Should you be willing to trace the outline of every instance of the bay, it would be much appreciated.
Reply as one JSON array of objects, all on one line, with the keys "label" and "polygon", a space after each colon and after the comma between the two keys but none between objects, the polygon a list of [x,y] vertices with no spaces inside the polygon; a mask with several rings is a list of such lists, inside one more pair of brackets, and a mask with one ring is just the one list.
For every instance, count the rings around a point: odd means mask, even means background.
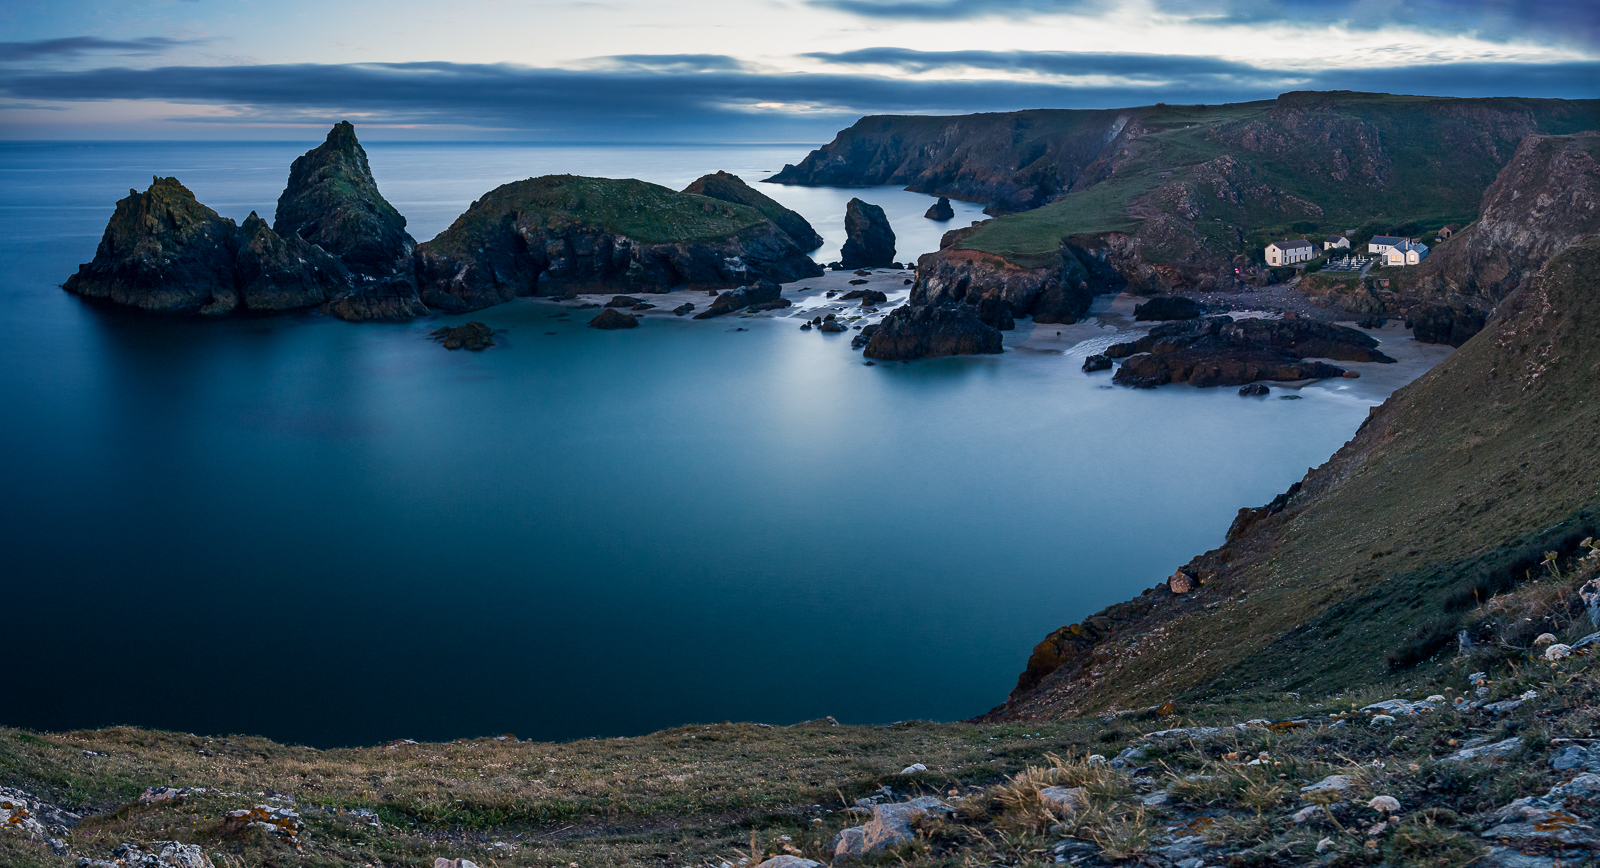
[{"label": "bay", "polygon": [[[548,303],[526,299],[470,315],[504,330],[486,353],[447,352],[425,338],[441,321],[355,325],[307,314],[207,322],[149,316],[82,303],[58,284],[92,254],[114,201],[155,174],[175,175],[224,216],[270,215],[291,160],[312,143],[10,143],[0,144],[0,301],[13,335],[0,346],[0,447],[7,456],[0,525],[7,577],[0,592],[0,630],[18,663],[0,695],[0,723],[53,730],[120,723],[206,733],[246,732],[323,746],[510,733],[544,740],[628,734],[723,718],[783,724],[830,714],[848,723],[967,718],[1002,702],[1036,642],[1052,630],[1151,586],[1221,538],[1238,507],[1266,502],[1339,446],[1399,379],[1340,381],[1299,388],[1296,400],[1245,401],[1229,390],[1123,390],[1078,370],[1084,355],[1117,332],[1112,315],[1087,344],[1068,334],[1059,352],[1030,350],[1025,322],[1005,355],[865,367],[844,336],[801,333],[787,319],[655,320],[634,332],[597,332]],[[501,182],[552,172],[643,178],[677,188],[717,168],[754,180],[804,156],[807,145],[575,146],[367,143],[377,180],[421,241],[443,229],[472,200]],[[760,186],[809,218],[826,239],[819,260],[837,256],[845,203],[855,195],[886,207],[906,261],[935,248],[942,231],[983,216],[966,202],[951,225],[922,219],[931,198],[891,188],[840,190]]]}]

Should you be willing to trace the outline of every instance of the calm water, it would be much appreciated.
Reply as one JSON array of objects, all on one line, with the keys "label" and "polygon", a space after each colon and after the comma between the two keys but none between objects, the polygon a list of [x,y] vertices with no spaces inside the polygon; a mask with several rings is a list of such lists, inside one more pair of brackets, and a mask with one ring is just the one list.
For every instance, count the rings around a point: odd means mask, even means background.
[{"label": "calm water", "polygon": [[[0,448],[7,457],[0,508],[0,629],[13,663],[0,698],[0,723],[52,729],[124,723],[208,733],[247,732],[324,745],[510,733],[545,739],[638,733],[685,722],[748,719],[784,723],[830,714],[850,723],[973,716],[1004,700],[1034,643],[1051,630],[1154,584],[1195,553],[1217,545],[1238,507],[1265,502],[1344,442],[1376,399],[1331,386],[1304,389],[1302,401],[1243,401],[1229,390],[1123,391],[1078,371],[1082,351],[864,367],[846,340],[799,332],[787,321],[659,321],[630,333],[595,332],[530,299],[474,315],[509,330],[488,353],[447,353],[424,337],[438,322],[352,325],[309,315],[199,322],[146,317],[82,304],[56,286],[93,252],[114,200],[156,173],[175,174],[224,215],[270,214],[292,158],[311,145],[0,144],[0,296],[10,337],[0,345]],[[719,167],[753,179],[805,155],[806,146],[573,148],[370,144],[381,188],[426,240],[492,185],[552,171],[640,177],[678,187]],[[886,206],[906,259],[935,247],[942,226],[920,218],[930,199],[894,190],[812,190],[761,188],[805,214],[829,240],[818,258],[836,256],[845,202],[854,194]],[[959,226],[978,210],[957,202]]]}]

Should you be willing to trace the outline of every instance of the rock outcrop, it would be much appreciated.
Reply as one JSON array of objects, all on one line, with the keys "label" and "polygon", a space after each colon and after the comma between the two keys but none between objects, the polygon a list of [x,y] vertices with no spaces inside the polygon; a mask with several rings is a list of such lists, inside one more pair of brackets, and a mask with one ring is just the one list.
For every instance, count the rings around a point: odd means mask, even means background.
[{"label": "rock outcrop", "polygon": [[472,321],[456,327],[442,327],[432,332],[430,336],[435,338],[448,350],[464,349],[473,350],[481,350],[493,345],[493,330],[483,322]]},{"label": "rock outcrop", "polygon": [[1306,356],[1365,362],[1394,362],[1376,349],[1379,341],[1358,330],[1307,320],[1248,319],[1235,322],[1231,317],[1220,316],[1156,326],[1147,336],[1131,342],[1112,344],[1104,355],[1125,360],[1112,377],[1117,384],[1146,388],[1182,381],[1198,387],[1243,385],[1261,380],[1289,381],[1344,376],[1346,370],[1318,361],[1306,361]]},{"label": "rock outcrop", "polygon": [[241,227],[202,204],[175,178],[158,176],[144,193],[133,192],[118,203],[94,257],[63,284],[66,291],[153,311],[223,315],[237,310],[278,311],[317,305],[350,288],[350,275],[338,259],[296,237],[283,238],[253,212]]},{"label": "rock outcrop", "polygon": [[418,274],[426,304],[447,311],[475,310],[523,296],[569,297],[579,292],[665,292],[677,287],[719,289],[751,284],[762,278],[781,283],[823,273],[784,231],[753,207],[678,192],[646,182],[561,175],[527,179],[498,187],[471,205],[443,234],[417,247]]},{"label": "rock outcrop", "polygon": [[942,222],[952,220],[955,214],[948,197],[942,196],[925,213],[925,218]]},{"label": "rock outcrop", "polygon": [[406,219],[383,198],[372,175],[367,155],[349,122],[343,121],[331,128],[324,143],[293,161],[287,184],[278,201],[273,227],[280,236],[300,238],[338,257],[356,278],[354,287],[328,307],[329,312],[346,319],[373,320],[405,319],[427,313],[416,291],[413,258],[416,242],[405,230]]},{"label": "rock outcrop", "polygon": [[864,350],[865,357],[883,360],[901,360],[958,355],[999,353],[1003,351],[1001,332],[979,318],[977,310],[970,305],[957,303],[938,305],[907,305],[897,308],[879,324]]},{"label": "rock outcrop", "polygon": [[696,319],[708,319],[751,307],[778,301],[781,295],[781,288],[774,282],[762,280],[751,286],[741,287],[719,293],[708,308],[694,317]]},{"label": "rock outcrop", "polygon": [[[1065,243],[1049,265],[1033,268],[1019,266],[1000,256],[951,246],[920,257],[909,302],[913,305],[967,303],[982,308],[986,301],[993,310],[1003,303],[1008,316],[1031,316],[1036,323],[1074,323],[1085,317],[1095,294],[1118,291],[1124,284],[1115,270],[1083,249]],[[992,316],[985,319],[995,325]]]},{"label": "rock outcrop", "polygon": [[1425,343],[1444,344],[1459,347],[1484,328],[1489,314],[1460,296],[1451,296],[1443,301],[1421,303],[1407,312],[1406,327],[1412,329],[1415,339]]},{"label": "rock outcrop", "polygon": [[824,240],[804,217],[751,187],[738,176],[722,171],[700,177],[686,188],[683,192],[748,206],[755,208],[791,237],[802,251],[811,251],[822,245]]},{"label": "rock outcrop", "polygon": [[1139,321],[1165,321],[1195,319],[1205,313],[1204,305],[1183,296],[1160,296],[1136,305],[1134,320]]},{"label": "rock outcrop", "polygon": [[896,237],[882,208],[865,202],[858,198],[852,198],[847,206],[845,221],[847,239],[842,248],[839,263],[845,269],[888,267],[894,262]]}]

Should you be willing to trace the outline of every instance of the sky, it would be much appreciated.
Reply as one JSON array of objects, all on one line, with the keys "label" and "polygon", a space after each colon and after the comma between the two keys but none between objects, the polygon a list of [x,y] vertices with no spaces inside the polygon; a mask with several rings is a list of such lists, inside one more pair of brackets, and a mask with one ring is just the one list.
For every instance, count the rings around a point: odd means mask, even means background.
[{"label": "sky", "polygon": [[864,114],[948,114],[1033,108],[1086,108],[1267,100],[1285,91],[1343,89],[1452,96],[1600,97],[1600,0],[1331,0],[773,0],[650,2],[638,0],[468,0],[424,3],[411,0],[124,0],[119,2],[9,0],[0,6],[0,139],[302,139],[342,118],[359,124],[364,139],[565,141],[825,141]]}]

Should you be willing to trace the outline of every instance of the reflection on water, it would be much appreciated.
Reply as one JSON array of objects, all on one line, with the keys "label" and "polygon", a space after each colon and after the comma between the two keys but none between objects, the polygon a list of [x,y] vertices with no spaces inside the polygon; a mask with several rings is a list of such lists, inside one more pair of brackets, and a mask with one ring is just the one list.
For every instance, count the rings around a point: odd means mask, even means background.
[{"label": "reflection on water", "polygon": [[[325,744],[511,732],[539,739],[633,733],[690,721],[753,719],[780,723],[831,714],[849,722],[968,717],[999,703],[1044,633],[1146,588],[1219,539],[1239,506],[1267,501],[1352,434],[1375,398],[1314,386],[1295,402],[1242,400],[1230,391],[1104,389],[1105,377],[1081,374],[1082,349],[865,367],[846,341],[799,333],[790,322],[655,320],[632,332],[598,332],[528,299],[472,315],[505,330],[486,353],[446,352],[425,337],[439,322],[351,325],[307,314],[201,323],[83,305],[56,285],[92,252],[114,199],[155,172],[176,174],[229,217],[271,208],[297,145],[0,146],[0,249],[9,264],[0,291],[15,336],[0,346],[0,445],[11,458],[0,526],[9,572],[0,635],[51,663],[0,692],[0,723],[52,728],[124,723],[210,733],[249,732]],[[750,178],[801,156],[805,148],[543,148],[383,145],[370,148],[383,190],[426,238],[493,183],[551,171],[640,176],[678,186],[722,167]],[[808,215],[836,247],[849,190],[769,189]],[[931,250],[942,227],[920,218],[928,197],[874,189],[907,242]]]}]

